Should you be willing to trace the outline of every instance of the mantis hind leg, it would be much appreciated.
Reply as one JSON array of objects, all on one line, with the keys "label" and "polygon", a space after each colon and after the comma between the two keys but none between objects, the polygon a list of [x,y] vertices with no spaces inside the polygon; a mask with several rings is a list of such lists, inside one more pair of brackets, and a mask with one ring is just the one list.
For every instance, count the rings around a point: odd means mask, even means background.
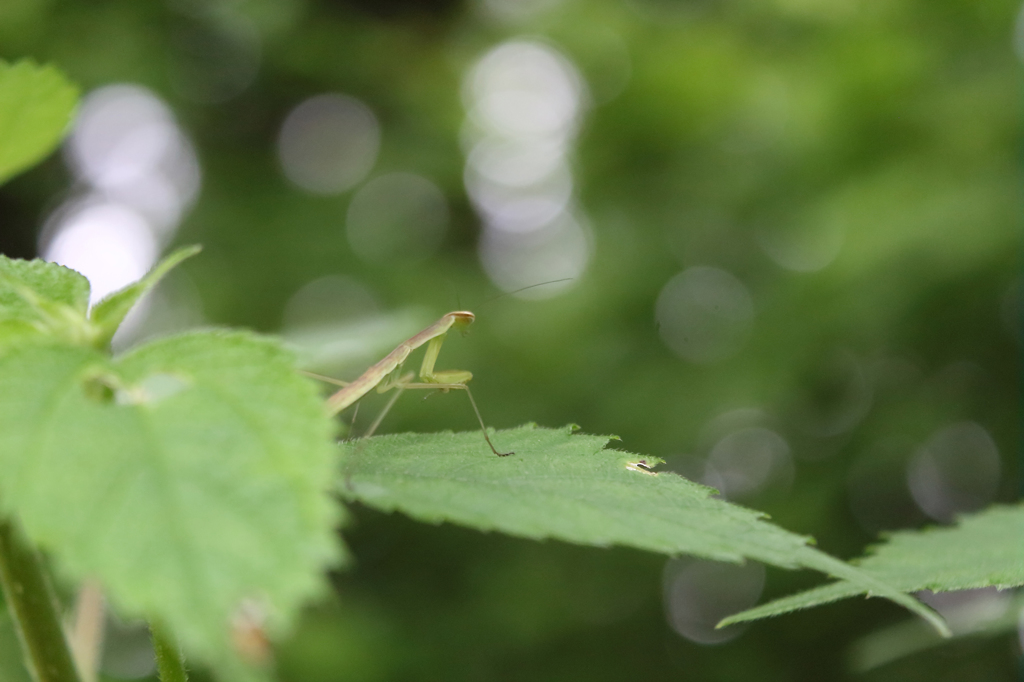
[{"label": "mantis hind leg", "polygon": [[[414,374],[410,373],[388,384],[386,389],[396,388],[395,392],[389,399],[382,410],[374,420],[368,430],[362,437],[367,438],[372,436],[404,390],[410,385],[408,383],[412,378]],[[378,391],[383,392],[379,388]]]},{"label": "mantis hind leg", "polygon": [[[300,373],[308,377],[321,381],[343,387],[349,386],[351,382],[340,380],[332,377],[304,370],[299,370]],[[359,404],[357,401],[349,425],[349,436],[353,433],[355,428],[356,418],[358,414]]]},{"label": "mantis hind leg", "polygon": [[[453,389],[460,390],[464,390],[469,399],[475,415],[477,418],[484,438],[494,454],[500,457],[509,456],[515,454],[514,451],[506,452],[499,452],[488,435],[486,427],[474,398],[468,386],[463,383],[409,383],[401,386],[401,390],[408,389],[424,389],[446,391]],[[439,372],[434,375],[438,377],[448,374],[446,372]],[[470,374],[467,372],[461,372],[457,370],[453,372],[459,373]]]},{"label": "mantis hind leg", "polygon": [[487,433],[486,427],[476,403],[468,386],[461,384],[461,388],[465,390],[480,425],[483,436],[494,454],[500,457],[509,456],[515,454],[514,451],[504,452],[499,452],[491,441]]},{"label": "mantis hind leg", "polygon": [[328,383],[343,387],[348,386],[351,382],[340,380],[332,377],[303,370],[299,370],[300,373],[308,377]]}]

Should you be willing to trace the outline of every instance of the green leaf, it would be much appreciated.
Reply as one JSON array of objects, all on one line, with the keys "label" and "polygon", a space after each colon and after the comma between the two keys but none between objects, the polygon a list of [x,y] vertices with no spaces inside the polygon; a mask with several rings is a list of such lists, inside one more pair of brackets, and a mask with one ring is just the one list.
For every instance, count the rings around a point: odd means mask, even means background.
[{"label": "green leaf", "polygon": [[119,609],[167,624],[190,655],[229,670],[237,661],[230,634],[231,620],[243,613],[266,618],[265,628],[272,634],[287,626],[299,604],[321,588],[323,568],[340,557],[333,530],[340,514],[327,493],[335,478],[332,422],[328,419],[314,384],[295,373],[292,357],[273,342],[245,333],[196,332],[149,343],[115,361],[86,347],[19,345],[0,355],[0,501],[19,516],[29,536],[75,576],[96,576]]},{"label": "green leaf", "polygon": [[765,521],[765,515],[712,497],[714,491],[670,472],[654,473],[651,469],[662,460],[604,448],[611,438],[572,433],[572,428],[550,429],[527,426],[495,433],[494,441],[499,450],[515,450],[515,456],[499,458],[490,453],[480,433],[381,436],[343,445],[343,475],[338,491],[347,498],[384,511],[398,510],[416,519],[431,522],[449,521],[483,530],[495,530],[532,539],[550,538],[602,547],[617,544],[673,555],[688,554],[732,563],[751,558],[783,568],[810,568],[853,581],[918,613],[944,634],[948,632],[938,616],[918,601],[807,545],[809,537],[797,535]]},{"label": "green leaf", "polygon": [[952,640],[939,637],[918,620],[908,620],[874,631],[850,645],[847,658],[852,672],[863,673],[905,657],[958,640],[989,638],[1005,635],[1018,630],[1021,613],[1024,612],[1024,591],[977,594],[960,604],[943,608],[943,615],[947,617],[954,634]]},{"label": "green leaf", "polygon": [[0,609],[0,682],[33,682],[23,662],[23,658],[14,623],[6,609]]},{"label": "green leaf", "polygon": [[111,294],[96,304],[91,311],[90,320],[96,328],[96,345],[102,348],[107,346],[120,324],[139,298],[149,291],[171,270],[183,261],[201,252],[201,246],[193,245],[180,248],[166,257],[152,269],[142,279]]},{"label": "green leaf", "polygon": [[62,138],[71,120],[78,98],[78,90],[60,71],[51,66],[40,66],[30,61],[20,61],[12,65],[0,61],[0,183],[45,157]]},{"label": "green leaf", "polygon": [[[888,535],[886,543],[869,548],[870,554],[855,563],[865,573],[901,592],[931,591],[940,592],[993,586],[1002,589],[1024,585],[1024,503],[1013,506],[994,506],[977,514],[960,517],[958,525],[951,527],[932,527],[919,531],[900,531]],[[748,621],[786,613],[867,593],[864,586],[845,580],[819,587],[765,604],[727,618],[725,623]]]},{"label": "green leaf", "polygon": [[0,307],[0,316],[28,314],[32,309],[30,304],[13,288],[16,283],[31,289],[39,296],[56,303],[64,304],[84,316],[88,308],[90,286],[87,278],[72,269],[53,263],[37,259],[33,260],[10,259],[0,254]]},{"label": "green leaf", "polygon": [[89,336],[86,316],[89,298],[89,282],[82,274],[65,267],[40,260],[10,259],[0,254],[0,349],[19,340],[36,336],[53,337],[75,342]]}]

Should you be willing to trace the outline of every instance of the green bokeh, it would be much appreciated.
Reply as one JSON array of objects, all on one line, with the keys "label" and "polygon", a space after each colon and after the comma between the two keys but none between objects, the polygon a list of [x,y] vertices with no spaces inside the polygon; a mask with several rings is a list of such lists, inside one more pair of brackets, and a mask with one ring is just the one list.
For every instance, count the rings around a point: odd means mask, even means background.
[{"label": "green bokeh", "polygon": [[[446,342],[438,367],[472,370],[474,394],[489,425],[504,428],[530,421],[622,436],[625,450],[658,456],[686,475],[699,475],[715,440],[715,417],[740,408],[758,408],[757,422],[786,440],[794,463],[792,484],[741,500],[842,559],[860,554],[878,530],[917,527],[926,521],[903,483],[907,463],[933,433],[954,422],[975,421],[991,433],[1003,463],[997,501],[1019,497],[1020,266],[1019,63],[1014,56],[1015,2],[900,0],[885,3],[723,0],[564,0],[518,20],[496,20],[478,2],[383,3],[300,0],[150,4],[123,0],[82,4],[19,0],[0,10],[0,57],[55,63],[86,91],[114,82],[142,83],[165,99],[196,146],[203,173],[201,193],[174,240],[202,244],[205,251],[170,278],[196,294],[207,322],[280,332],[288,300],[304,285],[326,275],[345,275],[365,285],[385,313],[419,308],[425,321],[460,306],[479,315],[470,335]],[[332,578],[337,594],[312,609],[294,639],[280,648],[282,678],[292,680],[811,680],[843,678],[846,650],[859,636],[908,616],[890,604],[855,600],[753,625],[739,638],[716,647],[691,644],[666,625],[661,593],[663,558],[627,549],[599,550],[426,525],[357,508],[347,534],[357,566]],[[462,76],[487,49],[519,34],[547,40],[576,64],[592,92],[571,157],[577,199],[592,231],[592,259],[567,293],[543,301],[498,298],[476,255],[482,229],[464,188]],[[276,134],[289,110],[308,96],[339,91],[365,101],[381,123],[381,149],[368,181],[390,172],[415,172],[435,182],[447,199],[451,220],[441,249],[424,262],[372,263],[359,259],[345,237],[346,210],[355,190],[327,197],[309,195],[285,181],[275,155]],[[665,283],[690,266],[721,267],[743,283],[753,301],[754,321],[738,352],[713,364],[693,364],[675,354],[659,336],[655,305]],[[56,156],[0,189],[0,252],[30,257],[43,220],[73,184]],[[919,655],[863,677],[878,680],[1014,680],[1019,654],[1008,637]],[[384,423],[384,432],[476,428],[465,400],[458,395],[403,399]],[[231,76],[213,49],[242,27],[260,43],[256,80],[219,103],[201,102],[204,90]],[[814,575],[768,570],[764,600],[814,584]],[[788,254],[827,253],[832,239],[838,250],[825,267],[805,273],[784,267]],[[378,347],[336,369],[351,378],[373,360]],[[856,500],[877,494],[879,515],[866,520]]]}]

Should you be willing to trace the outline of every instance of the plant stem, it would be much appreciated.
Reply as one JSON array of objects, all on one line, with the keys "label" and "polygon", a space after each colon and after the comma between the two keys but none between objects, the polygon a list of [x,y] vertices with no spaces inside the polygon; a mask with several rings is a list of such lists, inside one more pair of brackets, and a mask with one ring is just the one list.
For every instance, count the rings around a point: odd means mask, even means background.
[{"label": "plant stem", "polygon": [[94,579],[86,579],[81,583],[74,612],[73,625],[67,634],[73,658],[83,682],[97,682],[99,678],[98,673],[103,645],[105,614],[104,597],[99,583]]},{"label": "plant stem", "polygon": [[80,682],[61,624],[56,598],[36,550],[29,542],[13,519],[0,517],[0,583],[20,641],[26,667],[36,682]]},{"label": "plant stem", "polygon": [[184,661],[179,648],[171,635],[164,629],[151,622],[150,629],[156,659],[160,682],[187,682],[188,678],[184,665]]}]

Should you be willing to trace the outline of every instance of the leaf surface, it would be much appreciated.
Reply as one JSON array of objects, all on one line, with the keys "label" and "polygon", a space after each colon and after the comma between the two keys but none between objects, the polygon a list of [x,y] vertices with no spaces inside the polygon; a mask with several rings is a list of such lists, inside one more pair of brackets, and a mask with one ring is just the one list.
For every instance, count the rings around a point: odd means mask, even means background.
[{"label": "leaf surface", "polygon": [[[1024,610],[1024,593],[1018,590],[1009,592],[988,592],[968,594],[961,602],[946,606],[942,611],[947,618],[954,633],[953,640],[984,638],[990,639],[1017,631],[1020,626],[1020,615]],[[951,640],[938,637],[917,619],[908,619],[901,622],[871,632],[853,643],[847,651],[848,665],[852,672],[861,674],[899,659],[946,644],[951,644]]]},{"label": "leaf surface", "polygon": [[14,64],[0,62],[0,183],[45,157],[59,142],[68,126],[77,101],[78,90],[53,66],[40,66],[30,61],[20,61]]},{"label": "leaf surface", "polygon": [[33,682],[25,666],[15,626],[6,608],[0,607],[0,682]]},{"label": "leaf surface", "polygon": [[715,560],[734,562],[753,559],[788,569],[804,567],[856,581],[866,589],[890,598],[929,620],[939,630],[946,632],[940,618],[924,605],[807,544],[810,539],[766,522],[765,515],[712,497],[713,490],[670,472],[653,473],[653,467],[662,460],[605,448],[610,437],[572,433],[572,428],[548,429],[526,426],[493,435],[498,450],[515,450],[515,456],[497,458],[490,453],[479,432],[388,435],[343,444],[343,475],[338,487],[342,496],[385,511],[397,510],[428,523],[448,521],[483,530],[494,530],[531,539],[549,538],[596,546],[623,545],[672,555],[689,554]]},{"label": "leaf surface", "polygon": [[225,667],[236,663],[229,624],[245,607],[264,613],[270,633],[286,626],[300,603],[321,588],[323,568],[340,557],[333,531],[340,512],[326,494],[336,475],[331,425],[313,384],[295,373],[292,358],[275,343],[246,333],[196,332],[149,343],[115,361],[86,347],[19,345],[0,355],[0,502],[19,516],[28,534],[74,575],[99,577],[112,601],[124,610],[168,624],[189,654]]},{"label": "leaf surface", "polygon": [[26,338],[44,337],[75,342],[86,336],[86,314],[89,298],[89,282],[82,274],[65,267],[40,260],[10,259],[0,254],[0,349]]},{"label": "leaf surface", "polygon": [[[1024,585],[1024,504],[1005,506],[995,506],[976,514],[960,517],[958,525],[950,527],[931,527],[918,531],[900,531],[888,535],[885,543],[870,548],[869,554],[855,563],[864,572],[902,592],[929,590],[939,592],[987,587],[1007,588]],[[729,617],[725,623],[748,621],[782,614],[867,593],[862,585],[843,580],[782,598]]]},{"label": "leaf surface", "polygon": [[163,259],[141,279],[109,295],[95,305],[90,315],[90,320],[96,328],[97,346],[106,347],[124,318],[139,299],[150,290],[171,270],[183,261],[201,252],[201,247],[193,245],[180,248]]}]

